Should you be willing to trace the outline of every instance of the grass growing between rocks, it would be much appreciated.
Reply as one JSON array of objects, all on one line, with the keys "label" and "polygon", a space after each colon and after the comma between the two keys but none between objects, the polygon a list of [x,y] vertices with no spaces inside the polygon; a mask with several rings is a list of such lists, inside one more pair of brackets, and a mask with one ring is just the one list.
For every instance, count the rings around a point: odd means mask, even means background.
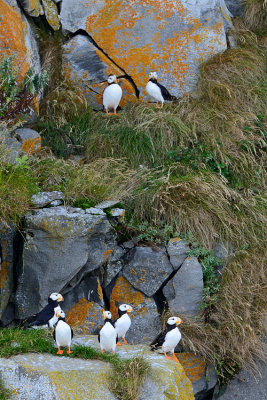
[{"label": "grass growing between rocks", "polygon": [[[113,355],[106,353],[102,353],[92,348],[83,346],[74,346],[72,354],[67,357],[74,358],[79,358],[87,360],[92,359],[98,359],[110,363],[113,367],[109,377],[110,389],[119,400],[137,400],[140,387],[141,387],[149,370],[149,365],[142,357],[138,357],[128,360],[123,360],[117,355]],[[53,346],[51,334],[48,330],[26,330],[14,328],[8,329],[0,329],[0,357],[7,358],[18,354],[33,353],[47,353],[57,356],[57,349]],[[1,389],[3,393],[3,400],[7,399],[8,392],[0,383],[0,400],[1,398]]]},{"label": "grass growing between rocks", "polygon": [[0,400],[6,400],[10,399],[11,395],[10,391],[7,389],[5,387],[1,379],[0,380]]}]

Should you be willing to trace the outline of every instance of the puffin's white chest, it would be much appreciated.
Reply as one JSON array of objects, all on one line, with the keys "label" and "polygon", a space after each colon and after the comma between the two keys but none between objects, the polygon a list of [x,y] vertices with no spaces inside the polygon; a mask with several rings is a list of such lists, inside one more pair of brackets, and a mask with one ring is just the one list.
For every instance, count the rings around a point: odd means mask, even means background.
[{"label": "puffin's white chest", "polygon": [[149,81],[146,86],[146,91],[150,96],[156,100],[162,102],[163,104],[164,100],[164,99],[161,92],[160,88],[154,83],[150,81]]},{"label": "puffin's white chest", "polygon": [[103,104],[105,108],[109,108],[116,109],[118,106],[120,102],[122,95],[122,90],[120,86],[119,85],[114,83],[114,84],[109,85],[107,88],[106,87],[103,93]]},{"label": "puffin's white chest", "polygon": [[48,322],[48,324],[49,328],[53,328],[57,321],[58,321],[58,317],[56,315],[56,311],[60,312],[59,311],[62,309],[60,308],[62,307],[58,306],[54,308],[54,315]]},{"label": "puffin's white chest", "polygon": [[71,342],[71,329],[69,325],[65,322],[61,320],[60,320],[57,325],[55,329],[55,339],[58,347],[59,346],[70,346]]},{"label": "puffin's white chest", "polygon": [[126,333],[129,329],[131,325],[131,320],[128,314],[123,314],[115,323],[115,329],[118,334],[118,336],[119,338],[124,337]]},{"label": "puffin's white chest", "polygon": [[174,348],[176,347],[179,342],[181,338],[181,334],[178,328],[176,327],[177,328],[173,329],[166,334],[164,342],[162,346],[162,350],[165,352],[169,352],[170,351],[174,352]]},{"label": "puffin's white chest", "polygon": [[106,351],[115,351],[116,345],[116,341],[117,333],[115,329],[112,325],[112,324],[108,322],[107,321],[100,331],[99,336],[100,334],[100,348]]}]

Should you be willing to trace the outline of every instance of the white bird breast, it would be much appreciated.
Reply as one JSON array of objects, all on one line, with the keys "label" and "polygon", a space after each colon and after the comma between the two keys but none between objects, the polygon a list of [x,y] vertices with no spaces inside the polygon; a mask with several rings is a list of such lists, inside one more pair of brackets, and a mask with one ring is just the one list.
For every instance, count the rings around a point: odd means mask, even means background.
[{"label": "white bird breast", "polygon": [[146,86],[146,91],[150,96],[156,100],[161,102],[164,103],[164,99],[161,92],[160,88],[154,83],[150,81],[149,81]]},{"label": "white bird breast", "polygon": [[126,333],[129,329],[131,325],[131,320],[128,314],[123,314],[115,323],[115,329],[118,334],[118,336],[119,338],[124,337]]},{"label": "white bird breast", "polygon": [[122,91],[121,87],[117,84],[112,84],[105,88],[103,95],[103,104],[105,108],[109,108],[116,109],[118,106],[120,102],[122,95]]},{"label": "white bird breast", "polygon": [[164,342],[162,346],[162,350],[165,352],[169,352],[170,351],[174,352],[174,348],[176,347],[179,342],[181,338],[181,334],[178,328],[176,327],[177,328],[173,329],[166,334]]},{"label": "white bird breast", "polygon": [[65,322],[61,320],[60,320],[57,325],[55,331],[55,336],[56,342],[58,346],[70,346],[71,342],[71,329],[69,325]]},{"label": "white bird breast", "polygon": [[105,324],[100,331],[100,344],[101,350],[110,351],[115,351],[116,345],[116,341],[117,333],[111,323],[107,322]]}]

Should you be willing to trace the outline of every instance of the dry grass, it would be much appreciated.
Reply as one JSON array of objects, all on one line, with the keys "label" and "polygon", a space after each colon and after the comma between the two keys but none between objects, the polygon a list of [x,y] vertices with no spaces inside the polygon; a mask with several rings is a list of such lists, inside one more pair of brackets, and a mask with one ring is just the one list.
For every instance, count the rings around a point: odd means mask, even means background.
[{"label": "dry grass", "polygon": [[245,3],[245,9],[243,15],[243,19],[248,29],[259,31],[260,30],[265,30],[266,33],[267,21],[267,1],[265,0],[246,0]]}]

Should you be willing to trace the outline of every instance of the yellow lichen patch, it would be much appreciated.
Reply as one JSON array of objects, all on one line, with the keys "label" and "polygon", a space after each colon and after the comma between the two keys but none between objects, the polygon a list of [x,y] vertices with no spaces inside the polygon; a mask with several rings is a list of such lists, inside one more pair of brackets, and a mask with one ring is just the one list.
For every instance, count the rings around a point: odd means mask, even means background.
[{"label": "yellow lichen patch", "polygon": [[55,3],[51,0],[42,0],[42,3],[43,5],[46,18],[49,24],[55,31],[60,29],[60,19],[58,13],[57,7]]},{"label": "yellow lichen patch", "polygon": [[206,364],[204,359],[202,356],[196,355],[192,353],[178,353],[176,355],[178,359],[182,365],[188,378],[189,378],[191,382],[201,379],[205,371],[205,368]]},{"label": "yellow lichen patch", "polygon": [[1,22],[0,27],[0,49],[2,53],[8,56],[15,55],[14,64],[17,68],[20,79],[24,77],[29,68],[29,64],[26,60],[27,56],[27,50],[25,42],[25,35],[27,32],[27,27],[25,22],[22,22],[21,16],[18,10],[10,6],[4,1],[0,0],[0,18]]},{"label": "yellow lichen patch", "polygon": [[126,303],[133,306],[134,307],[136,307],[144,302],[145,298],[143,294],[141,292],[134,290],[130,284],[125,278],[121,276],[116,281],[116,283],[112,291],[110,298],[110,310],[113,316],[117,318],[118,314],[117,309],[120,303],[121,304]]},{"label": "yellow lichen patch", "polygon": [[4,260],[1,264],[0,275],[0,289],[3,289],[7,281],[8,275],[8,269],[10,268],[11,264],[9,262],[5,261]]},{"label": "yellow lichen patch", "polygon": [[89,313],[93,306],[93,303],[88,301],[84,298],[82,298],[67,312],[66,317],[66,322],[72,326],[75,327],[82,325]]},{"label": "yellow lichen patch", "polygon": [[104,258],[105,262],[109,261],[110,258],[113,251],[114,250],[108,249],[104,251]]},{"label": "yellow lichen patch", "polygon": [[103,300],[103,294],[102,287],[101,287],[99,279],[97,279],[98,285],[97,289],[99,298],[101,300]]},{"label": "yellow lichen patch", "polygon": [[25,11],[30,13],[31,16],[34,16],[38,17],[39,15],[43,13],[42,5],[41,4],[39,0],[28,0],[28,7],[25,7]]},{"label": "yellow lichen patch", "polygon": [[31,138],[23,141],[21,145],[24,151],[28,154],[30,154],[41,149],[41,137],[36,137],[38,138]]}]

